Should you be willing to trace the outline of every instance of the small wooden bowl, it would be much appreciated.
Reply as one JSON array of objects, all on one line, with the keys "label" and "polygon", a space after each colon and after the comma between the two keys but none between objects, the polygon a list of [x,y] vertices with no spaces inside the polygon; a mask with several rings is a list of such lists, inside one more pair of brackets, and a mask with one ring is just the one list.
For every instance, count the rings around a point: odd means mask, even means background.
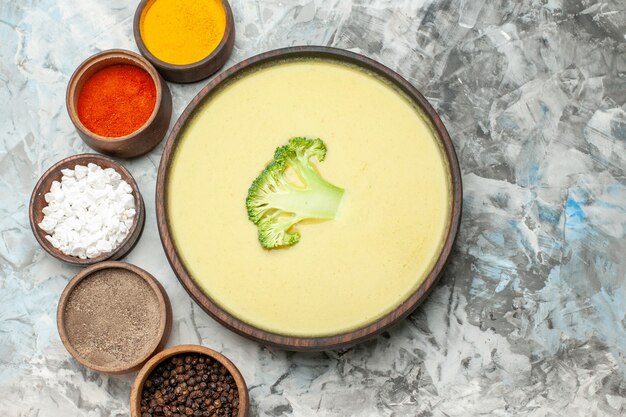
[{"label": "small wooden bowl", "polygon": [[[128,170],[110,158],[96,154],[81,154],[66,158],[56,163],[45,172],[37,183],[30,198],[29,217],[31,228],[38,242],[47,253],[60,260],[75,265],[89,265],[108,260],[115,260],[123,257],[133,248],[142,233],[145,222],[145,209],[144,202],[136,182]],[[125,240],[113,251],[99,256],[95,258],[83,259],[65,254],[53,246],[45,237],[47,233],[38,226],[44,216],[42,212],[43,208],[47,206],[44,195],[49,192],[53,181],[60,181],[63,175],[61,171],[65,169],[72,169],[77,165],[85,165],[92,163],[104,168],[114,168],[132,188],[132,193],[135,199],[135,207],[136,213],[133,224]]]},{"label": "small wooden bowl", "polygon": [[[141,368],[147,360],[164,347],[170,334],[172,325],[172,312],[170,300],[162,285],[150,274],[139,267],[123,262],[108,261],[96,264],[84,269],[73,278],[64,289],[59,302],[57,312],[57,324],[60,337],[66,349],[79,363],[93,370],[108,374],[123,374],[132,372]],[[154,339],[146,355],[133,363],[129,363],[121,366],[108,367],[94,364],[80,355],[70,343],[65,325],[65,311],[70,295],[80,282],[95,272],[107,269],[124,269],[134,273],[149,285],[156,295],[159,305],[159,337]]]},{"label": "small wooden bowl", "polygon": [[[88,58],[76,69],[69,81],[66,97],[66,106],[71,120],[80,136],[87,145],[99,152],[121,158],[130,158],[142,155],[150,151],[162,141],[166,134],[169,126],[172,110],[172,100],[170,91],[167,84],[152,65],[145,59],[139,55],[130,51],[118,49],[114,49],[101,52]],[[129,135],[118,137],[106,137],[96,134],[85,127],[78,116],[77,107],[78,99],[85,83],[96,71],[115,64],[126,64],[133,65],[145,70],[152,78],[156,87],[156,101],[154,110],[150,117],[143,126]]]},{"label": "small wooden bowl", "polygon": [[141,33],[141,21],[144,10],[155,0],[142,0],[138,6],[134,17],[133,28],[135,40],[140,53],[161,73],[166,80],[179,83],[190,83],[198,81],[208,77],[213,74],[225,64],[231,53],[234,45],[235,37],[235,27],[233,15],[229,2],[226,0],[221,0],[223,6],[226,13],[226,23],[224,36],[216,48],[210,55],[199,61],[191,64],[181,65],[177,65],[165,62],[156,57],[149,51],[144,42]]},{"label": "small wooden bowl", "polygon": [[191,353],[199,353],[210,357],[223,365],[232,376],[236,383],[239,395],[239,411],[238,415],[232,417],[247,417],[249,414],[249,400],[248,389],[244,379],[237,367],[227,358],[223,355],[211,349],[198,345],[177,345],[161,352],[150,359],[143,367],[137,376],[132,387],[130,397],[130,411],[131,417],[141,417],[140,406],[141,397],[144,384],[152,371],[162,362],[169,358],[180,354]]}]

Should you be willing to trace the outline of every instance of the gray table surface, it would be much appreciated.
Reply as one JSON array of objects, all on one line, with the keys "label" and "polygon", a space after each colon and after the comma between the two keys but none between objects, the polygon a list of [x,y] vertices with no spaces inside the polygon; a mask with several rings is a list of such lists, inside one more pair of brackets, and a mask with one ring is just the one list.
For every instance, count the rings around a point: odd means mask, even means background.
[{"label": "gray table surface", "polygon": [[[311,354],[289,353],[259,345],[225,330],[193,303],[177,281],[163,254],[155,223],[154,186],[162,145],[145,157],[124,162],[140,184],[147,206],[147,223],[141,242],[126,260],[147,269],[165,285],[174,305],[174,327],[169,344],[200,343],[225,353],[240,367],[250,386],[253,416],[626,416],[626,178],[626,4],[623,0],[447,1],[415,0],[232,0],[238,38],[228,66],[263,51],[285,46],[308,44],[330,45],[363,53],[393,68],[413,83],[439,111],[455,143],[462,168],[465,194],[462,226],[451,264],[436,291],[411,317],[378,338],[348,350]],[[90,151],[75,132],[64,107],[65,87],[74,68],[89,55],[108,48],[136,49],[132,33],[134,0],[0,0],[0,355],[0,408],[2,416],[54,417],[77,416],[127,416],[129,387],[134,376],[110,377],[91,372],[73,361],[60,342],[55,325],[55,309],[61,290],[78,269],[53,260],[39,248],[30,231],[27,217],[28,199],[35,182],[47,167],[65,156]],[[205,82],[189,85],[172,85],[175,119]]]}]

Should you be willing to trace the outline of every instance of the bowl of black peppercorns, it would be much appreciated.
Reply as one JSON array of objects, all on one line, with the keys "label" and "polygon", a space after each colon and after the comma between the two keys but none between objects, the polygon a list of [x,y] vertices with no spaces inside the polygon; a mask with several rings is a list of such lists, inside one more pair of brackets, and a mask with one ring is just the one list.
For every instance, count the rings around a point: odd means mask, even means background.
[{"label": "bowl of black peppercorns", "polygon": [[232,362],[220,353],[199,345],[180,345],[162,351],[149,360],[140,371],[136,378],[131,391],[130,402],[131,417],[248,417],[249,403],[247,386],[240,372]]}]

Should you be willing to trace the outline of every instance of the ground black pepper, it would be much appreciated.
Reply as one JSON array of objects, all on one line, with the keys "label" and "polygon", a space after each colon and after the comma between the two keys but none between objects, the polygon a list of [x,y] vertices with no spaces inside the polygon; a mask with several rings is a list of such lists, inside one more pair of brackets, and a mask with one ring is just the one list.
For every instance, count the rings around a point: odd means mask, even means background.
[{"label": "ground black pepper", "polygon": [[232,376],[222,364],[205,355],[193,353],[179,355],[169,358],[153,370],[144,384],[141,399],[141,417],[237,417],[239,410],[239,397],[237,387]]},{"label": "ground black pepper", "polygon": [[132,271],[120,268],[108,268],[94,272],[77,284],[69,295],[65,310],[64,324],[68,340],[80,356],[95,365],[111,368],[129,365],[146,358],[156,347],[160,335],[159,330],[160,320],[159,303],[156,293],[145,280]]}]

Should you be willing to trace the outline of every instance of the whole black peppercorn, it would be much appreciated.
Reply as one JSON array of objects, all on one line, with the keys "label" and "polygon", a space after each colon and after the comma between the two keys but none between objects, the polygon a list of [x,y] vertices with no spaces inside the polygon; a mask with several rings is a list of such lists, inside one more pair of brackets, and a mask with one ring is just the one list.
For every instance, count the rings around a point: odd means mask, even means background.
[{"label": "whole black peppercorn", "polygon": [[232,376],[223,365],[209,357],[195,353],[174,356],[158,366],[149,376],[144,385],[141,396],[141,405],[140,409],[142,417],[236,417],[239,409],[239,399],[237,389]]}]

